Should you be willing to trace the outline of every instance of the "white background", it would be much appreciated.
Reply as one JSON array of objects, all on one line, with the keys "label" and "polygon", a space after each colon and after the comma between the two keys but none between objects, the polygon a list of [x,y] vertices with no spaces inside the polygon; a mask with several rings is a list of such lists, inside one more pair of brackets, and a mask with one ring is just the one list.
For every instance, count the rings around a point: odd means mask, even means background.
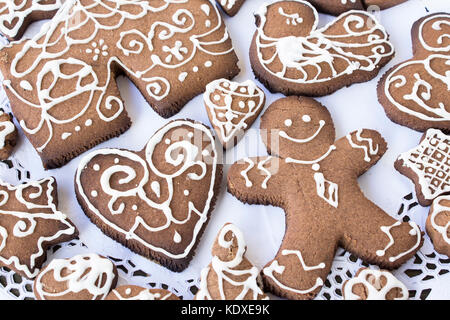
[{"label": "white background", "polygon": [[[284,234],[284,212],[278,208],[242,204],[226,191],[226,179],[224,178],[216,206],[196,253],[188,269],[181,273],[174,273],[133,253],[102,234],[86,217],[76,201],[73,185],[73,179],[80,157],[76,158],[62,168],[48,171],[43,170],[40,159],[27,140],[22,137],[13,155],[31,172],[31,179],[38,179],[52,175],[57,179],[59,196],[59,209],[68,214],[79,230],[81,240],[93,251],[103,254],[132,260],[145,267],[160,281],[183,281],[187,279],[199,277],[199,272],[211,260],[210,249],[219,229],[227,222],[235,223],[245,234],[248,247],[247,256],[257,267],[262,267],[273,258],[278,249]],[[430,13],[442,11],[450,12],[450,0],[410,0],[403,4],[381,12],[376,15],[387,30],[396,49],[396,57],[385,67],[377,78],[367,83],[354,85],[318,100],[328,108],[333,118],[338,138],[358,128],[371,128],[379,131],[388,142],[389,149],[380,162],[358,180],[367,197],[389,213],[395,214],[400,206],[402,197],[413,191],[413,184],[394,169],[393,164],[399,154],[417,145],[422,133],[395,124],[388,119],[377,100],[376,87],[379,77],[392,66],[412,57],[410,32],[412,24],[421,17]],[[125,106],[133,122],[132,127],[123,135],[100,145],[96,148],[112,147],[140,150],[155,131],[172,119],[191,118],[210,125],[201,95],[188,103],[180,113],[168,120],[159,117],[146,102],[134,86],[128,79],[121,77],[118,81],[120,91],[125,102]],[[252,36],[255,30],[253,13],[265,0],[247,0],[237,15],[232,18],[225,18],[235,49],[240,60],[239,65],[241,72],[235,80],[242,81],[254,78],[249,64],[248,51]],[[247,133],[246,139],[228,153],[230,162],[248,156],[266,155],[266,151],[256,131]],[[446,275],[434,283],[427,284],[434,288],[429,298],[450,298],[450,276]],[[412,218],[422,227],[428,214],[428,208],[415,207]],[[283,95],[266,92],[267,96],[266,108],[274,101]],[[320,14],[320,26],[330,21],[334,17]],[[40,24],[35,24],[26,35],[30,36]],[[259,119],[254,123],[253,128],[259,128]],[[229,167],[225,166],[225,175]],[[4,295],[0,290],[0,297]]]}]

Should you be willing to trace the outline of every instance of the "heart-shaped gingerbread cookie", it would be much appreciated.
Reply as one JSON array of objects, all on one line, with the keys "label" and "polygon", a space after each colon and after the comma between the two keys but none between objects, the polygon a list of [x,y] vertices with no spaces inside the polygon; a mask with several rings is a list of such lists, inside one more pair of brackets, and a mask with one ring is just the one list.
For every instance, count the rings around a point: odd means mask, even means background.
[{"label": "heart-shaped gingerbread cookie", "polygon": [[77,198],[86,215],[107,235],[134,251],[157,262],[174,271],[181,271],[186,268],[194,253],[195,248],[208,220],[209,215],[213,208],[222,177],[222,167],[219,163],[214,139],[210,129],[200,123],[187,120],[177,120],[167,124],[152,137],[143,150],[136,152],[119,149],[100,149],[89,154],[81,160],[75,178],[75,186]]},{"label": "heart-shaped gingerbread cookie", "polygon": [[253,81],[249,80],[241,83],[230,81],[226,79],[218,79],[208,84],[203,97],[204,101],[210,121],[217,134],[225,150],[232,147],[244,136],[244,131],[250,127],[256,119],[264,107],[265,103],[265,94]]}]

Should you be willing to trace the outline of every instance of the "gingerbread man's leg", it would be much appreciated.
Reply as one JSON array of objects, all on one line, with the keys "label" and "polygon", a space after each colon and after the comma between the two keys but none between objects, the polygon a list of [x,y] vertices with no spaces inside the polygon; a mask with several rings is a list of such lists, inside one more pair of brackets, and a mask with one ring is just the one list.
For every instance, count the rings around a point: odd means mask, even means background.
[{"label": "gingerbread man's leg", "polygon": [[268,263],[262,271],[263,280],[266,289],[276,295],[284,298],[301,300],[306,299],[312,299],[319,293],[330,270],[337,246],[338,240],[336,233],[326,231],[333,227],[331,222],[318,221],[313,210],[310,214],[294,213],[288,211],[286,224],[287,228],[283,242],[274,260]]},{"label": "gingerbread man's leg", "polygon": [[389,269],[397,268],[413,256],[419,249],[423,242],[422,232],[414,222],[405,222],[399,221],[393,218],[365,197],[363,193],[355,188],[352,195],[353,201],[346,207],[339,208],[346,211],[343,216],[347,215],[349,218],[344,219],[343,236],[340,240],[340,244],[349,251],[356,253],[360,257],[367,262],[379,265],[381,267]]}]

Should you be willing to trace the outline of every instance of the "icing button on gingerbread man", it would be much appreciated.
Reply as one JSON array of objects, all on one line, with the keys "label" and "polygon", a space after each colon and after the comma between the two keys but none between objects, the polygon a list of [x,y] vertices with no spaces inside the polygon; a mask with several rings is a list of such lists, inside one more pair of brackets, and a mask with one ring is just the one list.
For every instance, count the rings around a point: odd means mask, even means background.
[{"label": "icing button on gingerbread man", "polygon": [[386,143],[379,133],[373,130],[363,129],[354,132],[336,141],[333,122],[327,109],[311,98],[287,97],[274,102],[261,118],[263,140],[272,156],[268,157],[248,158],[233,165],[228,174],[228,191],[244,203],[280,206],[286,213],[286,232],[277,256],[263,268],[263,279],[266,290],[290,299],[308,299],[316,296],[328,275],[337,247],[342,247],[368,262],[389,269],[398,267],[413,256],[423,242],[422,232],[414,222],[404,223],[393,218],[367,198],[358,185],[357,178],[375,164],[387,150]]}]

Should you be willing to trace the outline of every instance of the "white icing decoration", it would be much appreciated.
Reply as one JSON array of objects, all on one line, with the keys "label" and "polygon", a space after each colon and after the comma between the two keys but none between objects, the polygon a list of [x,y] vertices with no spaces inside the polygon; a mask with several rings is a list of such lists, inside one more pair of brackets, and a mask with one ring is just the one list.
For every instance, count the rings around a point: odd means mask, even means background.
[{"label": "white icing decoration", "polygon": [[28,81],[24,80],[23,79],[20,83],[20,87],[25,90],[27,91],[31,91],[33,90],[32,86]]},{"label": "white icing decoration", "polygon": [[180,243],[182,239],[180,234],[176,231],[175,231],[174,235],[173,240],[175,243]]},{"label": "white icing decoration", "polygon": [[220,0],[220,2],[221,6],[229,10],[232,9],[236,2],[236,0]]},{"label": "white icing decoration", "polygon": [[[401,253],[396,256],[389,257],[389,262],[394,262],[400,258],[415,250],[420,244],[421,240],[421,234],[420,230],[417,225],[413,222],[409,222],[411,229],[409,233],[412,236],[416,236],[417,240],[413,247],[406,251]],[[377,256],[384,256],[387,250],[392,247],[396,243],[391,233],[391,229],[397,227],[401,225],[401,221],[396,221],[393,225],[389,226],[380,226],[381,231],[385,233],[389,237],[389,242],[384,249],[375,251]]]},{"label": "white icing decoration", "polygon": [[450,245],[450,238],[448,237],[450,226],[450,220],[443,226],[437,224],[436,220],[437,216],[444,212],[448,212],[450,211],[450,207],[442,205],[441,202],[442,200],[450,201],[450,196],[446,195],[438,197],[434,200],[433,204],[433,208],[431,212],[430,213],[430,220],[432,228],[438,232],[446,243]]},{"label": "white icing decoration", "polygon": [[307,138],[302,139],[294,138],[288,135],[284,130],[280,130],[279,135],[283,138],[287,139],[293,142],[303,144],[311,141],[318,136],[322,129],[325,125],[325,121],[324,120],[320,120],[319,123],[319,127],[315,132],[314,134]]},{"label": "white icing decoration", "polygon": [[[5,147],[6,141],[6,137],[15,131],[15,127],[12,121],[1,121],[0,124],[0,149],[2,149]],[[4,114],[1,110],[0,112],[0,116]]]},{"label": "white icing decoration", "polygon": [[[92,300],[100,298],[104,299],[108,294],[115,278],[113,263],[108,259],[101,257],[96,254],[88,254],[86,255],[77,255],[70,259],[53,259],[47,267],[37,277],[35,283],[35,288],[37,292],[42,298],[49,297],[60,297],[72,293],[79,293],[86,289],[92,297]],[[56,281],[64,283],[67,288],[59,292],[47,291],[43,285],[42,280],[47,274],[51,274]],[[63,271],[68,271],[67,275],[63,275]]]},{"label": "white icing decoration", "polygon": [[[75,177],[75,183],[79,194],[91,212],[97,216],[101,222],[106,224],[117,232],[125,235],[129,239],[134,239],[145,247],[174,259],[182,259],[188,256],[196,241],[198,235],[207,218],[214,192],[215,178],[217,168],[218,158],[215,148],[214,138],[209,130],[201,124],[182,120],[176,120],[168,124],[156,133],[147,144],[144,159],[132,152],[116,149],[100,149],[92,152],[81,159]],[[126,183],[136,178],[136,171],[128,166],[114,165],[103,172],[100,181],[102,191],[106,196],[110,196],[108,207],[112,215],[122,213],[125,208],[124,203],[119,203],[118,209],[112,210],[120,199],[124,197],[137,197],[150,207],[161,211],[166,216],[166,222],[159,226],[149,226],[142,217],[137,216],[133,226],[128,230],[123,229],[106,218],[89,200],[81,183],[81,175],[88,163],[98,155],[116,155],[130,160],[142,167],[143,176],[136,186],[125,191],[121,191],[111,188],[109,183],[112,175],[118,172],[125,173],[126,177],[122,179],[122,183]],[[208,173],[209,187],[208,196],[201,211],[196,208],[192,201],[187,204],[189,209],[184,220],[177,220],[173,215],[171,206],[174,193],[174,185],[172,181],[194,166],[202,169],[200,174],[189,173],[189,179],[200,181],[205,178]],[[157,145],[162,142],[169,131],[180,127],[187,127],[202,133],[204,137],[204,143],[208,142],[208,148],[213,148],[206,162],[198,157],[203,151],[189,141],[185,140],[173,142],[165,151],[165,162],[179,168],[176,172],[167,174],[158,170],[152,160],[153,153]],[[190,240],[186,239],[186,245],[184,251],[176,254],[147,242],[134,232],[139,228],[144,229],[148,232],[158,232],[169,229],[172,224],[179,225],[184,224],[191,220],[193,212],[198,218],[192,228],[192,236]],[[144,187],[150,183],[150,172],[163,179],[167,189],[168,195],[162,203],[156,203],[147,196]],[[182,148],[185,152],[180,154],[173,160],[171,151]],[[207,165],[211,167],[208,172]]]},{"label": "white icing decoration", "polygon": [[332,145],[325,154],[324,154],[318,158],[313,160],[301,160],[288,157],[285,160],[286,163],[307,164],[311,164],[311,165],[319,162],[327,158],[332,151],[336,150],[336,146]]},{"label": "white icing decoration", "polygon": [[[366,300],[385,300],[388,293],[393,289],[400,289],[401,296],[394,300],[407,300],[409,296],[409,292],[405,285],[396,278],[388,271],[365,269],[359,272],[358,276],[347,281],[344,287],[344,294],[345,300],[362,300],[359,296],[353,293],[354,286],[362,284],[365,287],[367,296]],[[386,283],[382,288],[381,279],[382,277],[386,279]],[[367,281],[368,277],[372,277],[374,283]]]},{"label": "white icing decoration", "polygon": [[[282,275],[286,267],[279,265],[278,260],[273,260],[271,265],[263,269],[264,276],[270,277],[274,281],[276,285],[283,289],[299,294],[306,294],[311,292],[315,290],[323,285],[323,280],[317,276],[315,284],[311,288],[305,289],[298,289],[289,287],[282,283],[275,277],[274,273]],[[317,265],[313,266],[308,266],[305,262],[301,253],[299,250],[283,250],[282,253],[283,256],[290,255],[295,255],[299,260],[303,269],[307,272],[325,268],[327,266],[322,262]]]},{"label": "white icing decoration", "polygon": [[131,292],[131,288],[127,288],[125,291],[126,296],[121,296],[118,290],[113,290],[112,293],[120,300],[142,300],[140,301],[147,300],[167,300],[171,295],[172,297],[172,293],[169,293],[162,297],[160,293],[153,293],[149,290],[144,288],[137,294],[133,296],[130,296]]},{"label": "white icing decoration", "polygon": [[323,199],[332,206],[336,208],[338,207],[338,186],[337,184],[330,181],[326,180],[323,174],[324,173],[317,172],[315,173],[314,174],[314,179],[316,183],[316,189],[317,195]]}]

